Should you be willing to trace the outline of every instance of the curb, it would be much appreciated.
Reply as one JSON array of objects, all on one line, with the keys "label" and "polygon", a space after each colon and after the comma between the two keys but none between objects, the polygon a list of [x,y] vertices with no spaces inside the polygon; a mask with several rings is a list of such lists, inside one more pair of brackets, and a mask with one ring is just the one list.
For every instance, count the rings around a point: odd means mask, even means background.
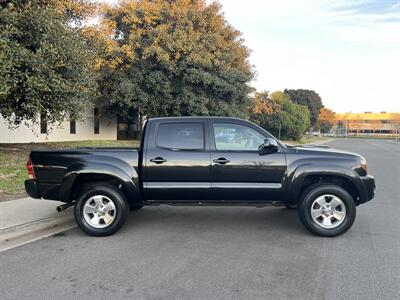
[{"label": "curb", "polygon": [[323,145],[330,142],[334,141],[334,139],[328,139],[320,141],[315,141],[310,143],[304,144],[307,145]]},{"label": "curb", "polygon": [[1,252],[50,236],[77,227],[73,217],[72,211],[71,209],[71,213],[67,212],[66,214],[61,216],[57,218],[53,217],[40,219],[35,221],[6,228],[0,230],[0,252]]}]

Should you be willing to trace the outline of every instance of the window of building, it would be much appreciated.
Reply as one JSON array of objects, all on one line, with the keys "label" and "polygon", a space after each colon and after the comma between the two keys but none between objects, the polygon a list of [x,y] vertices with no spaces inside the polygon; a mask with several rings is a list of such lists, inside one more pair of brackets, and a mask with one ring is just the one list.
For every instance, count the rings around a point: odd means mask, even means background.
[{"label": "window of building", "polygon": [[70,134],[76,134],[76,120],[72,119],[71,121],[70,119]]},{"label": "window of building", "polygon": [[100,121],[99,114],[99,110],[100,109],[96,108],[94,110],[94,134],[99,134]]},{"label": "window of building", "polygon": [[259,147],[263,144],[265,137],[261,134],[255,130],[247,126],[240,125],[234,124],[214,124],[214,133],[216,148],[217,150],[238,151],[258,151]]},{"label": "window of building", "polygon": [[42,112],[40,116],[40,130],[41,134],[47,134],[48,130],[47,125],[47,117],[45,112]]},{"label": "window of building", "polygon": [[136,110],[132,109],[128,110],[128,116],[123,117],[119,115],[117,117],[117,126],[118,130],[117,135],[117,139],[120,140],[138,139],[140,135],[142,127],[141,119],[139,118],[138,113]]},{"label": "window of building", "polygon": [[156,138],[156,143],[158,147],[166,148],[174,150],[200,150],[204,149],[204,127],[202,123],[162,123],[158,126]]}]

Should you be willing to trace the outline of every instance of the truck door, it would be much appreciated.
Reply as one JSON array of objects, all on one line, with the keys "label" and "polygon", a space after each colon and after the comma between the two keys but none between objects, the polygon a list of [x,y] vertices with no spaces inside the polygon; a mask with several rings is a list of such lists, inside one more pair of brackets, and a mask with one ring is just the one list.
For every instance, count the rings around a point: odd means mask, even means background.
[{"label": "truck door", "polygon": [[215,199],[231,201],[268,201],[279,201],[282,195],[282,185],[286,170],[286,161],[284,152],[281,148],[276,152],[263,155],[260,153],[259,148],[269,136],[251,123],[243,122],[235,120],[213,120],[211,123],[210,138],[211,142],[212,178],[212,193]]},{"label": "truck door", "polygon": [[210,154],[207,135],[207,121],[199,119],[192,119],[170,120],[166,119],[151,123],[152,127],[147,129],[150,131],[144,153],[143,166],[143,187],[145,198],[151,201],[174,200],[181,201],[206,200],[209,196],[211,188],[210,177]]}]

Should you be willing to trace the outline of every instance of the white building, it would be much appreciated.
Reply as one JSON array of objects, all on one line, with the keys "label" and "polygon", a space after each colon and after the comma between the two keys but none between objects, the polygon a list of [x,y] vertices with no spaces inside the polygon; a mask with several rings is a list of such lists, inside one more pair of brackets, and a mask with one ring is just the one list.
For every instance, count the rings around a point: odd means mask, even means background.
[{"label": "white building", "polygon": [[60,124],[50,126],[47,123],[45,118],[41,118],[40,123],[30,126],[22,124],[16,129],[9,128],[7,123],[0,115],[0,143],[18,143],[70,141],[91,140],[117,140],[117,136],[118,126],[116,117],[108,117],[104,115],[99,115],[99,110],[96,108],[88,111],[85,117],[79,121],[65,121]]}]

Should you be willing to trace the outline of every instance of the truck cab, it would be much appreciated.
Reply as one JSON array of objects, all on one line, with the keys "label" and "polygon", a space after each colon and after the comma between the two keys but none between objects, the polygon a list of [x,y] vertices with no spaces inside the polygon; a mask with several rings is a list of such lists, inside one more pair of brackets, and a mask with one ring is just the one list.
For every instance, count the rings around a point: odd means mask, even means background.
[{"label": "truck cab", "polygon": [[[142,176],[143,180],[144,198],[150,201],[191,201],[196,200],[200,202],[218,201],[225,202],[255,202],[278,201],[283,199],[282,185],[287,169],[284,146],[277,142],[270,134],[259,127],[243,120],[228,118],[170,118],[152,119],[146,129]],[[265,140],[274,143],[269,145],[269,151],[264,144]],[[265,153],[259,152],[262,147]]]}]

